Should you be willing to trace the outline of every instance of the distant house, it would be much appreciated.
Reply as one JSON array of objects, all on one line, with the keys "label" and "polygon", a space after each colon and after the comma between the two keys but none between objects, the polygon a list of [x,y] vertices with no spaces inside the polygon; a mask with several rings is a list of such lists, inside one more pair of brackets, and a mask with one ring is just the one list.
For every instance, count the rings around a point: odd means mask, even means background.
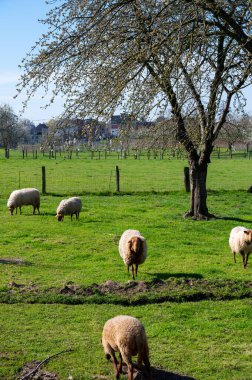
[{"label": "distant house", "polygon": [[32,126],[30,133],[31,133],[31,138],[32,144],[38,144],[42,142],[45,136],[46,137],[48,133],[48,128],[45,123],[41,123],[36,126]]},{"label": "distant house", "polygon": [[112,117],[111,115],[110,132],[111,136],[114,137],[118,137],[119,135],[122,122],[122,118],[121,115],[113,115]]},{"label": "distant house", "polygon": [[125,127],[129,128],[133,131],[135,131],[139,129],[140,128],[148,128],[153,125],[153,122],[149,122],[145,120],[138,120],[134,119],[129,115],[124,113],[120,115],[113,115],[111,118],[110,129],[110,133],[112,137],[118,137],[120,133],[121,128],[125,128]]}]

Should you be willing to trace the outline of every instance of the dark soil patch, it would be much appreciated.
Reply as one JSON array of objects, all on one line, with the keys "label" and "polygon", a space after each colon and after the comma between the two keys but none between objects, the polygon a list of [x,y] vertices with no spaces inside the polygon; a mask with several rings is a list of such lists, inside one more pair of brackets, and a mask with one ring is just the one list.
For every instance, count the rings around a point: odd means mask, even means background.
[{"label": "dark soil patch", "polygon": [[105,303],[126,305],[138,305],[167,302],[194,302],[204,300],[228,300],[250,298],[252,297],[252,281],[209,280],[194,278],[173,278],[164,281],[157,278],[149,282],[143,281],[129,281],[125,283],[121,283],[109,280],[102,284],[94,284],[85,287],[69,282],[61,288],[40,289],[34,284],[18,284],[13,282],[0,291],[0,303],[18,303],[16,302],[50,304],[54,303],[67,304],[75,304],[94,303],[98,304]]},{"label": "dark soil patch", "polygon": [[0,260],[0,264],[18,265],[31,265],[33,264],[27,261],[21,260],[23,259],[13,258],[3,258],[1,259]]},{"label": "dark soil patch", "polygon": [[178,279],[172,278],[166,281],[156,279],[150,282],[140,281],[139,282],[131,280],[125,283],[120,283],[109,280],[102,284],[93,284],[87,287],[84,287],[69,283],[59,290],[58,291],[60,294],[89,296],[96,295],[118,295],[130,297],[135,295],[144,294],[168,292],[177,292],[186,291],[188,292],[197,290],[209,295],[215,291],[224,291],[227,293],[231,293],[239,291],[247,291],[252,293],[252,282],[248,281],[246,282],[236,281],[192,279],[188,278],[184,279]]},{"label": "dark soil patch", "polygon": [[64,286],[59,292],[62,294],[66,294],[70,295],[74,294],[78,295],[89,296],[98,294],[103,295],[112,294],[121,295],[125,295],[130,296],[130,295],[142,293],[150,291],[150,289],[157,289],[161,287],[161,286],[165,286],[165,282],[160,280],[153,282],[146,282],[142,281],[138,282],[134,281],[129,281],[125,283],[120,283],[109,280],[103,284],[97,285],[99,284],[93,284],[87,287],[83,287],[72,284],[71,283]]},{"label": "dark soil patch", "polygon": [[40,368],[34,374],[30,376],[27,375],[33,372],[40,363],[41,362],[33,361],[24,365],[24,366],[20,371],[18,375],[17,380],[19,380],[23,378],[35,380],[57,380],[59,379],[57,375],[53,373],[51,373]]}]

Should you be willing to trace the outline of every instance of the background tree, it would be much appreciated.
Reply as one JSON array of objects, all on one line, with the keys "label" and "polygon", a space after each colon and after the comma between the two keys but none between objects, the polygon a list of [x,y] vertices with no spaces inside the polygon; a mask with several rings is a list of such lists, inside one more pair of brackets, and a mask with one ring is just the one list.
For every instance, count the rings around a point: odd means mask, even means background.
[{"label": "background tree", "polygon": [[[225,121],[233,100],[237,101],[236,106],[242,101],[241,89],[251,83],[251,58],[250,51],[251,25],[251,10],[247,1],[234,2],[227,0],[218,2],[218,14],[214,12],[212,5],[215,1],[207,1],[208,9],[202,1],[136,0],[75,0],[64,0],[51,11],[43,22],[48,25],[48,33],[43,36],[23,62],[23,73],[18,91],[27,90],[27,101],[41,85],[47,91],[49,83],[54,82],[54,89],[51,101],[60,93],[66,98],[66,115],[72,115],[96,117],[100,115],[109,116],[119,106],[138,118],[152,114],[157,107],[164,116],[170,108],[176,125],[176,137],[179,143],[183,145],[187,153],[190,169],[191,189],[190,208],[186,215],[198,219],[206,219],[210,217],[207,206],[207,192],[206,188],[207,170],[214,143]],[[195,121],[194,128],[185,121],[190,119]],[[240,36],[241,30],[247,37],[246,41]],[[231,24],[229,24],[224,13],[230,16]]]},{"label": "background tree", "polygon": [[16,146],[18,142],[20,129],[19,131],[19,128],[18,117],[17,117],[12,109],[9,105],[2,105],[4,106],[0,106],[0,144],[6,149],[13,147],[17,147]]},{"label": "background tree", "polygon": [[219,135],[219,139],[227,143],[228,148],[231,155],[232,153],[233,145],[236,143],[248,144],[252,137],[251,118],[247,115],[240,116],[232,113],[228,115],[228,116]]}]

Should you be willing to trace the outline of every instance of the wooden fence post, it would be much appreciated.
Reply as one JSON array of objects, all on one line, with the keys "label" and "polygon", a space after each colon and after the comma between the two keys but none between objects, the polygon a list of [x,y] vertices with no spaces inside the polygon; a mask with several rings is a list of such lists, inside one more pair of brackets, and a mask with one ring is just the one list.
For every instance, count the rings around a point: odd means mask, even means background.
[{"label": "wooden fence post", "polygon": [[45,194],[46,192],[46,175],[45,166],[42,166],[42,193]]},{"label": "wooden fence post", "polygon": [[190,182],[189,169],[188,167],[184,167],[184,180],[185,188],[186,192],[190,192]]},{"label": "wooden fence post", "polygon": [[120,179],[119,168],[120,167],[116,166],[116,191],[119,192],[120,192]]}]

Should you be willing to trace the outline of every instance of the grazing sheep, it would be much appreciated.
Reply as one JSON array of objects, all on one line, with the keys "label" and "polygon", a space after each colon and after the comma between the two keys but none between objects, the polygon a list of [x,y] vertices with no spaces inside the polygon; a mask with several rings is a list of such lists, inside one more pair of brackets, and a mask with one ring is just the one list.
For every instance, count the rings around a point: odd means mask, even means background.
[{"label": "grazing sheep", "polygon": [[242,255],[243,259],[243,266],[245,270],[247,265],[249,255],[252,251],[252,230],[248,229],[244,227],[239,226],[232,229],[230,235],[229,240],[229,244],[232,252],[234,256],[234,261],[236,264],[236,256],[235,258],[236,253],[240,253]]},{"label": "grazing sheep", "polygon": [[60,202],[57,209],[57,213],[56,217],[58,221],[63,221],[65,215],[71,215],[71,221],[74,213],[76,216],[76,220],[79,219],[79,214],[82,208],[82,203],[80,198],[76,197],[70,197],[72,198],[65,199]]},{"label": "grazing sheep", "polygon": [[20,215],[21,213],[21,207],[25,205],[32,205],[33,207],[33,213],[34,215],[37,208],[39,215],[40,213],[39,209],[40,205],[40,195],[39,191],[35,188],[23,188],[25,189],[16,190],[11,193],[7,203],[7,206],[11,213],[12,216],[13,214],[14,209],[16,209],[16,215],[18,206],[20,210]]},{"label": "grazing sheep", "polygon": [[[145,365],[148,373],[148,380],[152,379],[149,357],[149,352],[147,340],[144,327],[140,321],[133,317],[125,315],[119,315],[107,321],[104,326],[102,334],[102,343],[106,357],[109,361],[111,357],[117,380],[122,372],[122,359],[127,364],[128,370],[128,380],[133,380],[133,371],[132,356],[138,355],[137,366],[141,367],[143,361]],[[117,350],[119,353],[119,363],[118,365],[115,353]]]},{"label": "grazing sheep", "polygon": [[145,238],[141,235],[139,231],[135,230],[126,230],[122,235],[119,242],[119,252],[125,264],[128,268],[128,273],[130,265],[132,268],[132,274],[134,280],[136,275],[137,277],[138,265],[144,262],[147,256],[147,244]]}]

